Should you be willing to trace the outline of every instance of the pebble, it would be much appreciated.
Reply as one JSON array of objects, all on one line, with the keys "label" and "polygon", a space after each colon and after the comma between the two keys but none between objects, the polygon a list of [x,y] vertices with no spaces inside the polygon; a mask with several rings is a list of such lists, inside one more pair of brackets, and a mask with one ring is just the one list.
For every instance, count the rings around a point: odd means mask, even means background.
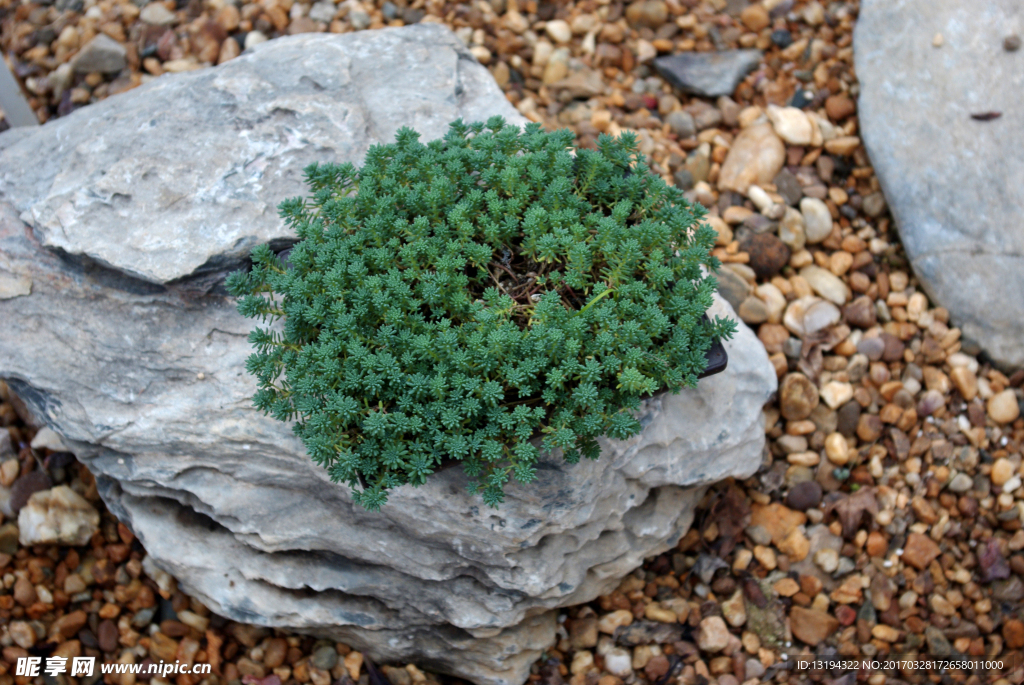
[{"label": "pebble", "polygon": [[853,99],[844,93],[840,93],[828,97],[825,102],[825,110],[831,120],[839,122],[845,120],[856,112],[856,105]]},{"label": "pebble", "polygon": [[617,610],[603,616],[598,620],[598,630],[603,633],[610,634],[614,633],[617,627],[630,625],[633,621],[633,616],[632,612],[625,610]]},{"label": "pebble", "polygon": [[743,322],[749,325],[755,325],[766,322],[769,317],[769,313],[764,301],[752,295],[743,300],[737,310],[737,313]]},{"label": "pebble", "polygon": [[612,675],[622,678],[633,676],[632,656],[624,649],[617,647],[610,647],[604,653],[605,670]]},{"label": "pebble", "polygon": [[73,67],[75,72],[83,74],[94,72],[113,73],[121,71],[127,64],[127,52],[124,46],[101,32],[79,51],[73,61]]},{"label": "pebble", "polygon": [[780,107],[773,105],[769,105],[767,113],[776,133],[782,140],[791,145],[810,145],[812,138],[812,127],[810,121],[805,113],[795,107]]},{"label": "pebble", "polygon": [[938,557],[940,553],[940,547],[929,537],[919,533],[911,533],[907,539],[901,559],[906,564],[908,564],[920,570],[927,568],[931,561]]},{"label": "pebble", "polygon": [[733,627],[741,627],[747,622],[747,614],[745,606],[745,601],[742,589],[737,589],[731,597],[721,603],[722,614],[726,622]]},{"label": "pebble", "polygon": [[789,261],[791,254],[790,249],[777,237],[770,233],[753,234],[741,243],[740,249],[746,252],[750,255],[749,265],[760,280],[769,280],[778,273]]},{"label": "pebble", "polygon": [[881,359],[887,362],[894,362],[902,360],[905,348],[905,344],[897,337],[884,331],[879,337],[880,337],[884,344],[884,348]]},{"label": "pebble", "polygon": [[822,499],[823,491],[821,485],[815,481],[807,481],[796,484],[792,487],[787,495],[786,502],[787,506],[795,510],[804,512],[808,509],[818,506]]},{"label": "pebble", "polygon": [[[267,41],[268,39],[266,35],[256,29],[247,33],[244,40],[244,49],[248,50],[259,44]],[[350,11],[350,19],[352,14]]]},{"label": "pebble", "polygon": [[881,192],[875,192],[867,195],[863,198],[862,205],[863,212],[868,216],[874,218],[880,217],[887,210],[887,205],[884,196]]},{"label": "pebble", "polygon": [[973,487],[973,481],[970,476],[964,473],[959,473],[949,482],[948,489],[952,492],[959,494],[965,493]]},{"label": "pebble", "polygon": [[1007,389],[995,394],[988,400],[987,407],[988,416],[996,423],[1005,424],[1015,421],[1020,415],[1020,407],[1015,392],[1011,389]]},{"label": "pebble", "polygon": [[779,224],[779,239],[793,251],[798,251],[803,249],[806,243],[806,239],[803,214],[791,207],[787,207],[783,216]]},{"label": "pebble", "polygon": [[949,375],[951,381],[960,393],[964,400],[969,402],[977,396],[978,392],[978,384],[976,375],[971,369],[965,366],[957,366],[952,369]]},{"label": "pebble", "polygon": [[176,14],[172,12],[161,2],[151,2],[142,9],[139,16],[140,20],[151,25],[168,26],[175,24],[178,20]]},{"label": "pebble", "polygon": [[756,545],[753,551],[754,558],[766,569],[770,571],[775,569],[777,566],[777,558],[775,553],[771,547]]},{"label": "pebble", "polygon": [[990,474],[990,478],[993,484],[997,486],[1002,486],[1012,478],[1015,470],[1012,462],[1006,458],[999,458],[993,464]]},{"label": "pebble", "polygon": [[52,544],[85,545],[99,528],[99,513],[80,495],[67,486],[59,485],[49,490],[41,491],[32,495],[25,507],[21,509],[18,518],[20,540],[23,545],[40,544]]},{"label": "pebble", "polygon": [[559,19],[550,21],[545,24],[545,31],[549,37],[558,43],[563,44],[568,43],[572,38],[572,31],[570,25],[564,20]]},{"label": "pebble", "polygon": [[35,587],[24,574],[16,579],[13,589],[13,597],[16,602],[22,606],[27,607],[33,604],[37,601],[37,593]]},{"label": "pebble", "polygon": [[1024,647],[1024,622],[1016,618],[1012,618],[1004,622],[1002,633],[1007,646],[1011,649],[1019,649]]},{"label": "pebble", "polygon": [[12,621],[8,627],[8,633],[15,644],[24,649],[28,649],[34,646],[37,640],[36,633],[28,623],[24,621]]},{"label": "pebble", "polygon": [[859,328],[867,329],[872,327],[876,324],[877,320],[876,312],[873,301],[867,296],[861,296],[854,299],[843,308],[843,319],[852,326]]},{"label": "pebble", "polygon": [[709,652],[719,652],[725,649],[729,644],[731,635],[723,619],[718,616],[710,616],[701,620],[697,634],[697,643],[701,650]]},{"label": "pebble", "polygon": [[49,427],[44,427],[39,430],[30,443],[30,446],[34,449],[48,449],[57,452],[66,452],[68,448],[65,445],[61,436]]},{"label": "pebble", "polygon": [[1012,34],[1005,37],[1003,41],[1003,49],[1009,52],[1015,52],[1021,48],[1022,41],[1021,37],[1017,34]]},{"label": "pebble", "polygon": [[690,113],[681,110],[677,110],[670,113],[666,118],[666,123],[668,123],[672,131],[681,139],[686,139],[694,137],[697,131],[694,118]]},{"label": "pebble", "polygon": [[837,619],[825,612],[794,605],[789,612],[790,626],[794,637],[812,646],[816,646],[834,634],[839,626]]},{"label": "pebble", "polygon": [[663,0],[640,0],[629,5],[625,12],[627,20],[631,25],[644,26],[653,29],[658,29],[668,20],[668,6]]},{"label": "pebble", "polygon": [[809,336],[820,331],[830,327],[839,322],[842,316],[840,311],[833,303],[823,300],[819,300],[806,309],[802,319],[802,327],[805,335]]},{"label": "pebble", "polygon": [[872,361],[877,361],[881,360],[886,347],[885,342],[879,337],[872,337],[870,338],[863,338],[857,345],[857,351],[862,354]]},{"label": "pebble", "polygon": [[783,49],[788,48],[793,42],[792,33],[786,29],[776,29],[771,34],[771,39],[776,46]]},{"label": "pebble", "polygon": [[760,525],[755,524],[747,527],[744,532],[756,545],[771,545],[772,537],[767,529]]},{"label": "pebble", "polygon": [[839,561],[839,556],[837,551],[833,549],[828,548],[819,550],[815,553],[813,558],[816,565],[827,573],[834,573],[838,567]]},{"label": "pebble", "polygon": [[831,234],[832,228],[832,216],[824,202],[819,199],[806,197],[800,201],[800,210],[804,220],[804,228],[808,244],[816,244],[821,242]]},{"label": "pebble", "polygon": [[317,668],[325,671],[329,671],[334,668],[338,661],[338,654],[336,650],[333,646],[324,645],[316,649],[311,658],[310,663]]},{"label": "pebble", "polygon": [[26,505],[33,494],[47,490],[52,486],[51,480],[45,472],[37,469],[17,479],[11,488],[10,493],[9,507],[13,515],[17,516],[19,511]]},{"label": "pebble", "polygon": [[760,3],[754,3],[744,8],[740,14],[740,20],[747,29],[754,32],[758,32],[770,25],[771,20],[767,11]]},{"label": "pebble", "polygon": [[819,403],[819,393],[814,384],[804,375],[800,373],[791,373],[785,377],[780,387],[780,406],[782,416],[788,420],[805,420]]},{"label": "pebble", "polygon": [[721,168],[718,180],[719,188],[744,193],[752,183],[761,184],[769,183],[779,173],[785,161],[785,147],[782,142],[776,135],[771,124],[765,123],[750,126],[742,130],[733,142]]},{"label": "pebble", "polygon": [[821,398],[829,408],[835,410],[853,398],[854,392],[853,386],[848,382],[831,381],[822,386],[820,393]]},{"label": "pebble", "polygon": [[309,19],[327,24],[333,19],[336,13],[336,6],[329,0],[322,0],[312,5],[308,15]]},{"label": "pebble", "polygon": [[849,438],[854,436],[862,414],[860,406],[856,401],[846,403],[839,408],[837,412],[837,432]]},{"label": "pebble", "polygon": [[840,432],[835,432],[828,435],[825,441],[825,447],[826,457],[834,464],[838,466],[844,466],[849,462],[850,456],[850,451],[848,443],[845,437]]},{"label": "pebble", "polygon": [[778,542],[777,546],[779,551],[787,555],[791,561],[798,562],[806,558],[810,549],[810,543],[806,536],[798,529],[794,529],[782,540]]},{"label": "pebble", "polygon": [[809,265],[800,270],[800,274],[818,295],[838,305],[843,305],[849,300],[850,290],[842,280],[826,269],[813,265]]},{"label": "pebble", "polygon": [[119,633],[116,625],[113,621],[108,619],[100,622],[97,629],[97,639],[100,649],[105,652],[110,652],[116,649],[118,645]]}]

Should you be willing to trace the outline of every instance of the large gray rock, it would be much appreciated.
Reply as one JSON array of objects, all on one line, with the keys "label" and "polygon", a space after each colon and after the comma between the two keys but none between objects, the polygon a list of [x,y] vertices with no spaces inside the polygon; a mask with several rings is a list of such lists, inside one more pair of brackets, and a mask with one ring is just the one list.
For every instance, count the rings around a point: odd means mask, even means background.
[{"label": "large gray rock", "polygon": [[[1022,29],[1018,0],[994,0],[964,3],[957,0],[864,0],[854,38],[855,65],[861,88],[858,104],[861,133],[915,272],[932,298],[951,312],[954,322],[962,327],[965,341],[986,350],[997,363],[1010,367],[1024,366],[1024,251],[1021,217],[1024,202],[1024,112],[1019,97],[1024,88],[1024,53],[1003,51],[1003,36]],[[989,121],[974,120],[971,115],[995,111],[1002,116]],[[940,49],[932,46],[934,34],[941,33],[945,41]]]},{"label": "large gray rock", "polygon": [[[289,426],[262,415],[249,404],[256,385],[244,368],[252,322],[241,318],[223,289],[223,279],[254,243],[292,240],[273,213],[278,201],[304,193],[300,170],[311,161],[360,161],[370,144],[390,140],[401,125],[414,126],[426,141],[442,135],[452,119],[480,120],[494,114],[524,123],[450,30],[433,24],[344,35],[311,35],[275,40],[219,68],[170,77],[78,111],[6,146],[0,170],[0,272],[21,286],[0,302],[0,375],[94,472],[106,503],[140,538],[153,560],[216,612],[235,620],[277,626],[343,640],[381,660],[408,660],[481,683],[520,685],[532,664],[555,640],[555,607],[585,602],[611,589],[646,557],[668,550],[690,525],[694,506],[710,483],[729,476],[746,477],[759,467],[764,440],[761,408],[777,383],[763,348],[747,327],[728,345],[728,371],[700,382],[698,389],[650,399],[640,413],[647,429],[630,441],[604,441],[601,459],[568,466],[557,453],[540,463],[538,483],[510,487],[501,510],[489,509],[468,492],[461,468],[444,469],[420,488],[399,488],[381,513],[364,512],[308,458]],[[714,312],[732,316],[727,304],[718,300]]]}]

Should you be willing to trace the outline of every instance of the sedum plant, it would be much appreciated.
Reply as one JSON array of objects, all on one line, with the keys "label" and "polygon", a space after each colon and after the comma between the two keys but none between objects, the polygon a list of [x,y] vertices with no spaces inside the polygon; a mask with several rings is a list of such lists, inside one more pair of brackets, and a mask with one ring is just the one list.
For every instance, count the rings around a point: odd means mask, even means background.
[{"label": "sedum plant", "polygon": [[281,421],[291,421],[313,460],[327,469],[332,480],[350,485],[355,501],[371,511],[381,508],[392,488],[422,484],[446,459],[460,462],[486,504],[497,507],[510,477],[524,484],[535,479],[539,450],[530,439],[541,437],[541,450],[561,449],[567,462],[599,457],[598,436],[626,439],[642,428],[632,414],[643,396],[695,386],[711,344],[734,333],[734,321],[704,318],[717,284],[701,267],[716,270],[713,229],[699,222],[705,212],[647,169],[632,134],[598,137],[598,150],[572,149],[572,131],[543,132],[538,123],[521,130],[494,116],[485,123],[453,122],[444,138],[424,145],[415,130],[400,128],[394,143],[371,146],[362,167],[317,163],[304,169],[312,196],[283,201],[279,213],[300,239],[284,260],[265,245],[252,250],[252,270],[232,273],[226,283],[242,314],[271,325],[253,330],[247,369],[259,381],[254,406]]}]

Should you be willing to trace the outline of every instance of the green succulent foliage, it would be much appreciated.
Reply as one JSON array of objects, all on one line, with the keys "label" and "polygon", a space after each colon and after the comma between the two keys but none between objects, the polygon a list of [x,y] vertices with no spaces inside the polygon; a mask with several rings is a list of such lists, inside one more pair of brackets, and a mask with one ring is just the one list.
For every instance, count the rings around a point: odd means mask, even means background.
[{"label": "green succulent foliage", "polygon": [[255,349],[246,367],[259,381],[254,406],[277,419],[292,422],[313,460],[352,488],[355,501],[370,510],[380,509],[393,487],[423,484],[445,458],[459,460],[486,504],[498,507],[507,481],[533,482],[539,451],[530,439],[542,435],[541,450],[561,449],[568,462],[599,457],[598,435],[626,439],[641,430],[633,414],[643,396],[695,386],[710,345],[736,331],[732,320],[702,321],[717,285],[700,267],[717,270],[719,263],[710,253],[716,233],[700,221],[705,212],[651,172],[637,152],[635,135],[599,136],[597,149],[570,150],[575,137],[569,129],[545,134],[538,123],[521,130],[494,116],[485,123],[453,122],[444,138],[423,145],[415,130],[400,128],[395,143],[370,147],[363,166],[314,164],[304,170],[312,195],[282,202],[279,213],[300,238],[285,262],[266,245],[253,249],[251,270],[232,273],[226,283],[242,314],[265,323],[248,337]]}]

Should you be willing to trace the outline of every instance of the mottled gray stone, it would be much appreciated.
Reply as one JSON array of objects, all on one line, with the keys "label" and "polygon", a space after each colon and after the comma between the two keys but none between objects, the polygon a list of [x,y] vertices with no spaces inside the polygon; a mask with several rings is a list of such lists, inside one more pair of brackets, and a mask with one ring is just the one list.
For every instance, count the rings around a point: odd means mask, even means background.
[{"label": "mottled gray stone", "polygon": [[[856,70],[861,87],[857,110],[862,136],[915,272],[934,301],[950,310],[954,324],[961,326],[968,347],[983,347],[1000,366],[1024,366],[1024,251],[1024,231],[1020,227],[1024,201],[1024,156],[1018,153],[1024,146],[1024,112],[1018,95],[1024,90],[1024,54],[1004,52],[1000,38],[1021,26],[1020,4],[1014,0],[968,3],[952,0],[866,0],[862,3],[854,40]],[[973,120],[970,114],[998,111],[1003,115],[990,121]],[[938,49],[931,45],[935,32],[944,35],[944,45]]]},{"label": "mottled gray stone", "polygon": [[[525,123],[448,28],[430,24],[341,36],[311,34],[274,40],[218,68],[160,80],[60,118],[9,146],[0,167],[0,268],[32,279],[31,293],[0,302],[0,375],[93,471],[107,506],[138,535],[154,563],[176,576],[183,588],[226,618],[342,640],[382,661],[410,662],[489,685],[520,685],[543,650],[555,643],[555,608],[585,602],[612,589],[646,557],[665,552],[685,533],[707,485],[728,476],[745,477],[757,470],[764,444],[762,406],[777,384],[761,343],[745,325],[728,344],[729,368],[681,394],[653,396],[639,411],[645,431],[628,441],[602,441],[602,458],[569,466],[556,452],[539,463],[537,483],[508,487],[506,503],[494,511],[466,492],[467,478],[458,466],[440,471],[419,488],[400,487],[380,514],[365,512],[309,458],[288,425],[264,416],[250,406],[256,382],[244,371],[252,322],[239,316],[222,283],[252,244],[293,240],[272,212],[280,200],[304,193],[301,169],[311,161],[359,161],[372,143],[391,141],[399,126],[412,125],[426,141],[440,136],[457,116],[473,122],[498,113],[517,126]],[[735,316],[720,298],[710,314]]]},{"label": "mottled gray stone", "polygon": [[700,53],[687,52],[656,58],[653,63],[655,68],[661,76],[673,86],[685,92],[707,97],[715,97],[732,94],[742,78],[759,64],[762,53],[755,49],[740,49],[716,52]]},{"label": "mottled gray stone", "polygon": [[121,71],[127,64],[127,53],[125,47],[105,34],[97,34],[88,44],[82,48],[72,61],[74,71],[78,73],[89,73],[94,72],[115,73]]}]

